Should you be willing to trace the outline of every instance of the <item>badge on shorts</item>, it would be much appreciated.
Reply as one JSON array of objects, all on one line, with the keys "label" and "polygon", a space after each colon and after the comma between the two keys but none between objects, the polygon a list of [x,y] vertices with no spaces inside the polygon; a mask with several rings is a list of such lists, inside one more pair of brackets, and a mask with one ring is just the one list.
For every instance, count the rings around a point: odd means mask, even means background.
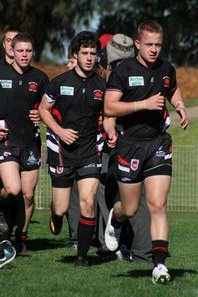
[{"label": "badge on shorts", "polygon": [[63,172],[64,167],[60,166],[57,166],[56,169],[56,173],[58,174],[62,174]]},{"label": "badge on shorts", "polygon": [[131,167],[132,171],[136,171],[138,168],[139,164],[139,160],[137,159],[131,159]]},{"label": "badge on shorts", "polygon": [[0,81],[2,88],[8,89],[12,88],[12,80],[0,80]]},{"label": "badge on shorts", "polygon": [[66,86],[60,86],[60,94],[63,95],[73,96],[74,94],[74,87]]},{"label": "badge on shorts", "polygon": [[142,76],[131,76],[127,79],[129,79],[129,86],[144,86],[144,77]]}]

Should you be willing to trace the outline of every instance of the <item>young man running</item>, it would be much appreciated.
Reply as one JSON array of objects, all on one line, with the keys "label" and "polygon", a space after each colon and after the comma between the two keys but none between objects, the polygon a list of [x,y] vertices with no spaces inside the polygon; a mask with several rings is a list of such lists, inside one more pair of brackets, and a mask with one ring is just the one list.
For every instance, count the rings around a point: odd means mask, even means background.
[{"label": "young man running", "polygon": [[121,202],[116,203],[110,213],[105,234],[105,239],[107,246],[110,250],[117,250],[121,223],[127,218],[134,216],[138,208],[141,195],[142,184],[144,184],[146,198],[151,217],[152,256],[154,265],[152,276],[153,283],[164,283],[170,280],[170,276],[168,270],[165,265],[165,259],[168,254],[168,224],[166,208],[171,179],[172,169],[172,143],[170,135],[166,133],[166,125],[164,119],[164,112],[166,100],[169,100],[181,118],[180,126],[184,129],[187,127],[188,123],[184,106],[180,92],[177,86],[175,70],[171,64],[159,59],[159,55],[161,51],[163,39],[163,32],[161,26],[155,21],[150,21],[143,23],[139,26],[135,43],[137,50],[137,57],[125,60],[117,66],[110,76],[107,86],[105,97],[105,115],[117,117],[117,122],[122,128],[123,133],[119,138],[116,149],[117,161],[117,176],[121,198]]}]

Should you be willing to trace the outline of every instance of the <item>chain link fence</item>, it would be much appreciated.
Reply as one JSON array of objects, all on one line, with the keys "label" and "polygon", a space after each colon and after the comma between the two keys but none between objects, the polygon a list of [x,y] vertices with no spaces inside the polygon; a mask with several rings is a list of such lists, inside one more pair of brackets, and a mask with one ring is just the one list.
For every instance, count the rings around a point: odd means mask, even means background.
[{"label": "chain link fence", "polygon": [[[178,145],[173,147],[173,175],[171,188],[168,201],[168,211],[184,211],[197,212],[198,210],[198,147],[189,145]],[[36,208],[41,209],[46,209],[50,207],[51,193],[51,188],[46,161],[46,148],[43,144],[42,153],[42,165],[40,169],[40,174],[35,196],[35,200]]]}]

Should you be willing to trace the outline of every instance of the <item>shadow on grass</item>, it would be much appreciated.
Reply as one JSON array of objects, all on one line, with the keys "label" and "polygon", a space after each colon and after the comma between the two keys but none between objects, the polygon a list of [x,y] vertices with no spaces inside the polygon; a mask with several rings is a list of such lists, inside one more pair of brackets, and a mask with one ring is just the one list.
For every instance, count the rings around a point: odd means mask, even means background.
[{"label": "shadow on grass", "polygon": [[[134,269],[133,271],[129,271],[124,274],[117,274],[113,276],[116,277],[130,277],[135,278],[150,277],[152,272],[152,270],[151,269],[141,270]],[[169,269],[169,270],[171,277],[171,281],[175,281],[173,280],[180,277],[185,277],[183,276],[187,273],[196,275],[197,273],[198,275],[198,271],[190,269]]]},{"label": "shadow on grass", "polygon": [[[88,255],[86,259],[87,259],[88,263],[88,267],[94,266],[101,265],[108,262],[114,261],[117,258],[109,257],[101,257],[95,254],[96,255]],[[74,263],[74,262],[76,258],[76,254],[75,256],[67,255],[63,257],[57,262],[67,263],[69,264]]]},{"label": "shadow on grass", "polygon": [[27,243],[27,247],[29,251],[33,251],[48,250],[60,248],[65,248],[65,240],[57,239],[58,240],[52,239],[42,238],[39,238],[35,239],[29,239]]}]

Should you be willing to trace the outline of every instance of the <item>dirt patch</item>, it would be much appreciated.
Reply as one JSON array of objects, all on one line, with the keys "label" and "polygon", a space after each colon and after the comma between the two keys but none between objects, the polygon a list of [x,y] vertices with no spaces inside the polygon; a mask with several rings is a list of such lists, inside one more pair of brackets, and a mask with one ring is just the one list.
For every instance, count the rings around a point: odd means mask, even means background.
[{"label": "dirt patch", "polygon": [[[177,76],[178,84],[181,89],[182,94],[183,98],[198,98],[198,69],[194,68],[186,67],[179,67],[181,68],[177,68],[176,73],[177,71]],[[62,73],[67,69],[66,65],[50,65],[38,64],[39,63],[35,64],[34,65],[46,73],[49,77],[51,79],[58,75]]]},{"label": "dirt patch", "polygon": [[183,67],[179,67],[181,68],[177,68],[176,73],[177,71],[177,76],[178,84],[181,89],[182,94],[183,98],[198,98],[198,70],[197,68]]}]

